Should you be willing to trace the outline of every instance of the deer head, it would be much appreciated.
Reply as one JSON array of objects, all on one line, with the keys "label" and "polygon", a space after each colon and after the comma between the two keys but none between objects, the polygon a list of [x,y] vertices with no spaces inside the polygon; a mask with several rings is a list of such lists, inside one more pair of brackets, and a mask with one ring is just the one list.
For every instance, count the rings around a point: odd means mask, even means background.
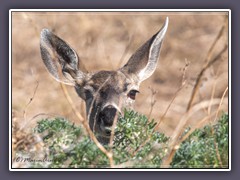
[{"label": "deer head", "polygon": [[101,71],[93,73],[89,73],[84,67],[75,51],[64,41],[47,29],[43,29],[41,33],[40,47],[42,59],[50,74],[58,81],[65,84],[74,86],[77,93],[86,103],[86,109],[90,128],[96,135],[99,141],[103,144],[108,144],[114,119],[121,111],[122,107],[130,106],[135,100],[136,95],[139,91],[140,83],[151,76],[155,71],[159,57],[161,45],[168,26],[168,18],[167,18],[162,28],[139,48],[135,52],[124,66],[115,71]]}]

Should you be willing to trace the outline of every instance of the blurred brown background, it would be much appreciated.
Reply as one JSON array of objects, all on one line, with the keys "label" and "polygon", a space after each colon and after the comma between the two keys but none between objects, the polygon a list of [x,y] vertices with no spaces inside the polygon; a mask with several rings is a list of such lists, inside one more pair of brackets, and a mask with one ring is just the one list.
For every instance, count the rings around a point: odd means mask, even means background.
[{"label": "blurred brown background", "polygon": [[[135,110],[148,116],[151,110],[151,102],[156,101],[152,109],[151,117],[157,120],[163,115],[175,93],[181,84],[185,62],[189,61],[190,63],[185,76],[187,83],[174,100],[159,129],[169,135],[170,135],[185,112],[189,101],[192,89],[196,79],[204,64],[208,52],[219,32],[221,28],[226,22],[227,12],[221,12],[112,12],[12,12],[12,107],[14,114],[21,123],[27,122],[28,124],[36,122],[40,117],[32,119],[35,116],[41,113],[52,115],[63,116],[76,123],[79,123],[63,93],[59,83],[52,78],[45,68],[41,59],[39,43],[41,30],[44,28],[50,29],[60,37],[70,44],[72,48],[76,50],[79,56],[89,71],[108,70],[115,70],[124,65],[133,52],[161,28],[167,16],[169,17],[169,25],[161,51],[159,63],[157,69],[153,75],[141,84],[140,92],[137,96],[135,104]],[[228,53],[226,51],[217,62],[212,65],[205,73],[199,90],[195,98],[194,104],[206,100],[213,98],[221,98],[228,85]],[[221,38],[215,47],[212,54],[213,58],[220,51],[225,44],[228,44],[228,31],[226,27]],[[85,114],[84,103],[77,95],[73,87],[68,87],[69,92],[76,105],[83,115]],[[209,109],[204,109],[191,118],[191,123],[195,123],[207,114]],[[221,107],[221,111],[228,112],[228,98],[226,96]],[[33,94],[38,80],[39,84],[32,102],[27,109],[25,108]],[[23,111],[27,110],[26,117],[23,119]],[[153,96],[152,90],[158,92]]]}]

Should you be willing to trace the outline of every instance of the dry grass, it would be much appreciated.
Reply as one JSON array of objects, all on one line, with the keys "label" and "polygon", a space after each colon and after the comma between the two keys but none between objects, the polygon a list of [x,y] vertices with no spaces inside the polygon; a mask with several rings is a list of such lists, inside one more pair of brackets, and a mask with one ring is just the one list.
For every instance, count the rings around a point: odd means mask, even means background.
[{"label": "dry grass", "polygon": [[[212,118],[216,119],[220,111],[228,112],[228,97],[226,93],[228,85],[228,31],[226,27],[226,13],[115,13],[37,13],[28,13],[14,12],[12,18],[12,106],[19,116],[23,115],[25,119],[32,119],[38,114],[44,113],[49,114],[57,114],[72,120],[77,124],[81,122],[91,137],[102,151],[108,156],[112,167],[114,166],[111,151],[107,151],[96,139],[90,130],[86,121],[84,102],[79,98],[71,87],[62,86],[64,90],[63,92],[58,83],[48,74],[40,57],[39,42],[39,35],[42,28],[49,28],[69,43],[78,53],[87,70],[92,71],[117,69],[126,62],[134,51],[160,28],[167,15],[170,21],[167,34],[162,47],[158,68],[152,77],[143,82],[135,104],[135,110],[157,120],[158,120],[158,130],[173,138],[169,148],[169,153],[164,160],[164,167],[170,163],[177,146],[182,141],[178,139],[184,127],[189,126],[196,128],[201,126],[207,121],[212,121]],[[33,70],[37,76],[37,86],[34,90],[36,79],[30,75]],[[187,69],[189,61],[192,65]],[[31,98],[32,91],[34,94]]]}]

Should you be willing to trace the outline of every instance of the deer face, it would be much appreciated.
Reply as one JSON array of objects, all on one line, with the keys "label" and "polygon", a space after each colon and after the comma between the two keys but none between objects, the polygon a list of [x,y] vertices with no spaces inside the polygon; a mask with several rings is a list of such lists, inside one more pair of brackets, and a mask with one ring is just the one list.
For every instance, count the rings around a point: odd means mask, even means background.
[{"label": "deer face", "polygon": [[122,107],[127,107],[131,106],[135,99],[136,95],[139,91],[139,86],[141,82],[151,76],[155,70],[158,62],[161,45],[168,26],[168,18],[167,18],[161,30],[154,35],[146,42],[132,55],[127,63],[121,68],[115,71],[101,71],[93,73],[89,73],[84,67],[75,51],[64,41],[47,29],[42,29],[41,36],[40,46],[42,59],[50,74],[58,81],[65,84],[73,86],[80,97],[85,101],[87,114],[90,128],[96,134],[99,141],[103,144],[109,143],[110,136],[113,123],[116,116],[121,113]]},{"label": "deer face", "polygon": [[87,109],[87,113],[89,121],[90,128],[97,134],[101,142],[107,142],[111,134],[111,128],[113,124],[114,119],[117,115],[121,113],[122,107],[131,107],[131,106],[135,99],[136,94],[138,91],[138,84],[124,74],[120,71],[100,71],[89,76],[86,80],[85,85],[77,84],[75,88],[78,94],[81,98],[85,100]]}]

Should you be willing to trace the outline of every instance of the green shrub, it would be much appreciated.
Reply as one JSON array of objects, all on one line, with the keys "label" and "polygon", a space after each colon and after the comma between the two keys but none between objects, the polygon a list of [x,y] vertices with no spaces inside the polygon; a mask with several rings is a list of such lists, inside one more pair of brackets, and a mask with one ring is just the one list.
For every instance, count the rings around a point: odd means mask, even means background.
[{"label": "green shrub", "polygon": [[[61,118],[57,118],[53,119],[45,119],[40,121],[34,131],[41,134],[46,147],[49,149],[48,159],[52,159],[52,163],[48,166],[51,168],[86,168],[90,167],[99,168],[109,167],[109,161],[105,154],[100,151],[93,141],[91,141],[89,137],[84,134],[81,127],[77,127],[65,119]],[[159,132],[154,132],[153,130],[156,124],[153,120],[149,122],[146,116],[140,115],[133,111],[125,111],[124,117],[119,118],[115,133],[113,149],[114,161],[116,165],[121,164],[126,162],[130,163],[129,167],[157,167],[161,164],[161,160],[165,154],[164,150],[167,145],[168,138]],[[139,149],[137,148],[144,144],[144,146]],[[104,147],[107,149],[110,147],[106,146]],[[146,145],[143,143],[147,141]]]},{"label": "green shrub", "polygon": [[[74,125],[64,118],[56,118],[54,119],[44,119],[38,122],[37,126],[35,127],[34,132],[40,134],[43,140],[46,151],[45,152],[48,159],[51,159],[51,162],[47,164],[47,168],[104,168],[109,167],[109,160],[105,154],[101,152],[95,144],[86,134],[82,127]],[[169,138],[164,135],[164,134],[154,131],[156,124],[153,120],[149,121],[146,116],[137,113],[133,111],[124,111],[124,117],[119,118],[115,132],[113,148],[113,156],[114,164],[127,168],[159,168],[163,159],[166,155]],[[174,157],[171,165],[173,168],[220,167],[220,163],[216,155],[216,150],[214,144],[214,140],[218,145],[218,150],[221,157],[222,164],[228,164],[228,115],[224,114],[216,125],[204,127],[193,132],[181,145]],[[29,166],[37,168],[46,167],[46,164],[39,162],[34,162]],[[215,129],[212,134],[211,128]],[[105,145],[106,150],[110,148]]]},{"label": "green shrub", "polygon": [[223,114],[217,124],[210,126],[209,124],[202,129],[198,129],[193,132],[181,145],[177,152],[176,152],[171,165],[174,168],[228,168],[228,133],[229,135],[228,126],[228,114]]}]

